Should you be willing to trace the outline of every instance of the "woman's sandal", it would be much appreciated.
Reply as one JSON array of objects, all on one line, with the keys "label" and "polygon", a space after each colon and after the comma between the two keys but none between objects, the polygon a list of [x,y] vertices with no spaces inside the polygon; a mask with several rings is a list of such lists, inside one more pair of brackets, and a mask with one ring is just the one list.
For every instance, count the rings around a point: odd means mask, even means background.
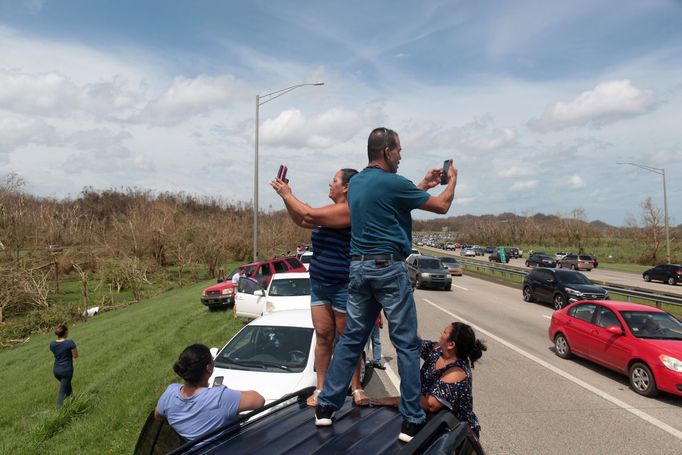
[{"label": "woman's sandal", "polygon": [[320,389],[316,389],[311,396],[307,399],[306,403],[308,406],[315,407],[317,404],[317,397],[321,391]]},{"label": "woman's sandal", "polygon": [[352,391],[353,401],[356,406],[366,406],[370,404],[370,400],[364,389],[359,388]]}]

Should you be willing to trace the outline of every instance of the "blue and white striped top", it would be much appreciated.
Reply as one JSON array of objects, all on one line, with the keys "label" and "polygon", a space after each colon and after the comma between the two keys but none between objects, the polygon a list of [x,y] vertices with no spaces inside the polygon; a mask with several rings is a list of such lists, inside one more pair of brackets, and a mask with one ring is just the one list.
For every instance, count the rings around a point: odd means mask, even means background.
[{"label": "blue and white striped top", "polygon": [[350,250],[351,228],[335,229],[318,226],[312,230],[311,238],[313,253],[309,269],[310,278],[323,285],[331,285],[349,283]]}]

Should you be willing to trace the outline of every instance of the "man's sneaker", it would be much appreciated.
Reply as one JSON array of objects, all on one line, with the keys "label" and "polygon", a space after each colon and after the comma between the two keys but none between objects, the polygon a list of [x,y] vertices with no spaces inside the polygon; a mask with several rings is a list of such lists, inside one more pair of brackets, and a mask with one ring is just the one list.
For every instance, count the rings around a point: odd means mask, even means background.
[{"label": "man's sneaker", "polygon": [[403,442],[410,442],[417,433],[425,426],[425,422],[419,423],[420,424],[413,423],[403,420],[401,427],[401,431],[399,435],[399,440]]},{"label": "man's sneaker", "polygon": [[315,409],[315,426],[332,426],[332,420],[334,416],[334,411],[330,408],[326,406],[318,404]]}]

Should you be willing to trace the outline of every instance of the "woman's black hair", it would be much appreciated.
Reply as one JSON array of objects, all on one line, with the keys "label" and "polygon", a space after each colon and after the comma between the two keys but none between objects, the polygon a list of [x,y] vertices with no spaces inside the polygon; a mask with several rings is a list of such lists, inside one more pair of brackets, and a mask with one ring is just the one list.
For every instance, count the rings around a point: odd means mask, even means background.
[{"label": "woman's black hair", "polygon": [[56,327],[54,332],[56,336],[60,338],[65,337],[68,333],[68,328],[65,324],[61,324]]},{"label": "woman's black hair", "polygon": [[448,340],[454,342],[457,357],[461,359],[469,359],[472,368],[474,367],[474,363],[482,357],[482,352],[487,350],[486,345],[476,337],[474,332],[470,325],[460,322],[453,322]]},{"label": "woman's black hair", "polygon": [[196,385],[201,381],[206,372],[206,367],[212,360],[212,356],[209,348],[202,344],[194,344],[184,349],[173,367],[174,372],[180,376],[189,384]]},{"label": "woman's black hair", "polygon": [[345,168],[340,170],[342,174],[342,176],[341,183],[344,185],[348,184],[351,178],[358,173],[358,171],[354,169],[349,168]]}]

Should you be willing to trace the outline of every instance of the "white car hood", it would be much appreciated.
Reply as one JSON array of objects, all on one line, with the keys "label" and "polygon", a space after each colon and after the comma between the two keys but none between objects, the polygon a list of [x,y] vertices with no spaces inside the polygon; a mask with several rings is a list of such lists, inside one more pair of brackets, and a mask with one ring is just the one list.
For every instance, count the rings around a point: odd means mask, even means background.
[{"label": "white car hood", "polygon": [[309,386],[315,386],[315,379],[314,375],[306,379],[305,371],[300,373],[272,372],[251,371],[220,368],[216,367],[213,374],[209,380],[209,384],[213,384],[214,377],[223,376],[223,385],[233,389],[242,391],[249,390],[254,390],[260,393],[265,399],[268,402],[278,399],[285,395]]}]

